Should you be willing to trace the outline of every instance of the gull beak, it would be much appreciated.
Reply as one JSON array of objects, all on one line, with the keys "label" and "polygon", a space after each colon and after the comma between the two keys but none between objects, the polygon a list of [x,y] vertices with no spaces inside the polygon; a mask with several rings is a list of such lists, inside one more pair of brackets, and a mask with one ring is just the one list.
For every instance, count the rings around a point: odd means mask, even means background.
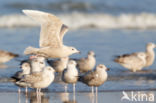
[{"label": "gull beak", "polygon": [[79,51],[76,53],[81,54],[81,52]]},{"label": "gull beak", "polygon": [[109,71],[110,69],[111,68],[107,68],[106,71]]},{"label": "gull beak", "polygon": [[52,69],[54,73],[56,72],[55,69]]}]

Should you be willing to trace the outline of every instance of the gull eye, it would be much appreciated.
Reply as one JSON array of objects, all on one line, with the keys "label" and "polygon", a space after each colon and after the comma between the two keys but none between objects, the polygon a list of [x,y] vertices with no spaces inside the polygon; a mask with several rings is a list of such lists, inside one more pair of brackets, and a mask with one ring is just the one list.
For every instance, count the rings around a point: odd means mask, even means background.
[{"label": "gull eye", "polygon": [[74,50],[73,47],[72,50]]}]

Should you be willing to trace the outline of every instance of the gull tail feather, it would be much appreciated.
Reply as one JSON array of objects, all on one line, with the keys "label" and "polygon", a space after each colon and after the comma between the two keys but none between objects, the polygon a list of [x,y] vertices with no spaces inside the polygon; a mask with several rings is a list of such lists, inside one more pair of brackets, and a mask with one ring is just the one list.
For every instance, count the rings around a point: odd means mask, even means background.
[{"label": "gull tail feather", "polygon": [[77,76],[78,80],[78,81],[82,81],[82,76]]},{"label": "gull tail feather", "polygon": [[31,47],[27,47],[24,52],[24,54],[28,55],[29,54],[36,54],[39,50],[40,49],[36,48],[29,46]]},{"label": "gull tail feather", "polygon": [[16,82],[16,85],[23,87],[31,87],[31,84],[28,83],[23,81],[20,81]]}]

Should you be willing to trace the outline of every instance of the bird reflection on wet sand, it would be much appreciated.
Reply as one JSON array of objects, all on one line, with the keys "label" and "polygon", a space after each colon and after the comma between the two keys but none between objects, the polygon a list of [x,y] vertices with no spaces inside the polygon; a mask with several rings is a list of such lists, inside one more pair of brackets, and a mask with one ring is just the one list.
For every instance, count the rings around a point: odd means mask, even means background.
[{"label": "bird reflection on wet sand", "polygon": [[[27,95],[23,92],[25,94],[23,94],[25,97],[25,103],[49,103],[49,98],[50,100],[49,96],[45,96],[47,95],[41,92],[41,94],[39,98],[37,96],[35,91],[31,91],[33,92],[29,92]],[[19,98],[18,103],[21,103],[21,96],[19,93],[19,97],[18,100]]]},{"label": "bird reflection on wet sand", "polygon": [[67,92],[62,92],[64,93],[60,93],[59,95],[62,102],[63,103],[77,103],[76,99],[74,100],[70,100],[69,95],[69,93]]}]

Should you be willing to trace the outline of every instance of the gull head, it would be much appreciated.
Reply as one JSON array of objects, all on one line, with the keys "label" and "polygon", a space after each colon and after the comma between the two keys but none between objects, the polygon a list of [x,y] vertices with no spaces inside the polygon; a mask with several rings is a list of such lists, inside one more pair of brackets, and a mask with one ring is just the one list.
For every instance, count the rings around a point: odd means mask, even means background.
[{"label": "gull head", "polygon": [[22,63],[20,68],[24,70],[30,68],[30,64],[27,62],[23,62],[25,63]]},{"label": "gull head", "polygon": [[153,43],[148,43],[147,45],[147,49],[152,49],[156,48],[156,45]]},{"label": "gull head", "polygon": [[88,57],[89,56],[95,57],[96,56],[94,52],[93,51],[89,51],[88,53]]},{"label": "gull head", "polygon": [[67,69],[75,69],[77,64],[74,60],[69,60],[68,64],[67,65]]},{"label": "gull head", "polygon": [[68,47],[68,48],[70,52],[70,54],[79,53],[80,55],[80,51],[73,47]]},{"label": "gull head", "polygon": [[22,62],[21,68],[25,74],[29,74],[30,73],[30,69],[31,67],[29,63],[28,62],[24,62],[23,64]]},{"label": "gull head", "polygon": [[32,66],[35,67],[33,66],[37,67],[36,66],[40,68],[41,68],[45,67],[45,63],[44,59],[40,58],[36,58],[32,60]]},{"label": "gull head", "polygon": [[68,65],[72,65],[76,66],[77,64],[74,60],[70,60],[68,63]]},{"label": "gull head", "polygon": [[105,71],[109,71],[109,67],[108,69],[105,65],[102,64],[100,64],[96,66],[96,70],[99,71],[104,70]]}]

